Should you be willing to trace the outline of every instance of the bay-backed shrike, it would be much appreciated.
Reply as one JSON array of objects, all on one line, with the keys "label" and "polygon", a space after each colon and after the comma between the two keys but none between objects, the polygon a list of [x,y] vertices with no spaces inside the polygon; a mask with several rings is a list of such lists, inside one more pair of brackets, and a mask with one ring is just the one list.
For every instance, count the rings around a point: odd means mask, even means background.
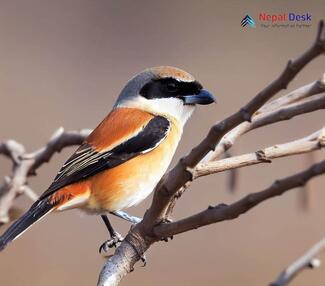
[{"label": "bay-backed shrike", "polygon": [[153,190],[166,171],[171,161],[181,137],[184,125],[193,112],[196,104],[209,104],[215,101],[213,96],[207,91],[189,73],[173,67],[163,66],[145,70],[130,80],[121,92],[112,110],[108,115],[88,137],[62,167],[50,186],[21,218],[14,222],[0,238],[0,250],[20,235],[32,225],[50,212],[78,208],[93,213],[101,214],[104,221],[115,243],[116,234],[112,228],[105,213],[110,213],[127,218],[119,211],[137,204],[146,198]]}]

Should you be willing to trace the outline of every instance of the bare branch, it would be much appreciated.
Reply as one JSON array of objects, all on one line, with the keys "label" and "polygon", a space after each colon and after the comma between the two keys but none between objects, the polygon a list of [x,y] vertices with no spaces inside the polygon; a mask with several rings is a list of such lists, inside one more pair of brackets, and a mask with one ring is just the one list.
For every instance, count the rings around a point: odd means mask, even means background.
[{"label": "bare branch", "polygon": [[29,186],[25,185],[23,186],[19,189],[18,195],[19,194],[24,194],[34,202],[38,199],[38,196]]},{"label": "bare branch", "polygon": [[[281,121],[290,119],[295,116],[308,113],[325,108],[325,94],[321,94],[313,97],[312,98],[308,98],[302,101],[289,105],[268,113],[256,116],[249,127],[249,131],[263,126],[268,125]],[[248,131],[246,129],[245,133]]]},{"label": "bare branch", "polygon": [[291,189],[305,185],[311,178],[325,173],[325,161],[319,162],[321,163],[316,164],[304,171],[283,179],[275,181],[270,187],[262,191],[250,194],[238,201],[228,206],[226,205],[221,205],[214,207],[210,207],[206,210],[194,215],[172,223],[159,225],[154,228],[154,232],[157,237],[168,237],[214,223],[234,219],[266,200],[278,196]]},{"label": "bare branch", "polygon": [[286,285],[295,277],[301,272],[306,269],[313,269],[319,267],[321,262],[317,259],[315,257],[321,252],[325,249],[325,238],[324,238],[318,242],[302,256],[300,257],[281,273],[275,281],[270,284],[270,286],[284,286]]},{"label": "bare branch", "polygon": [[[133,232],[130,232],[121,244],[117,249],[114,255],[109,258],[102,269],[99,278],[97,285],[104,286],[117,286],[124,276],[133,271],[133,265],[140,259],[142,255],[148,248],[143,249],[142,246],[149,244],[144,239],[142,235],[138,230],[134,228]],[[137,250],[139,249],[141,253]]]},{"label": "bare branch", "polygon": [[60,152],[63,148],[76,145],[80,145],[87,136],[91,133],[91,129],[84,129],[80,131],[76,131],[64,132],[64,128],[60,127],[52,136],[46,146],[32,153],[24,155],[24,159],[34,159],[35,161],[30,171],[33,172],[44,163],[48,162],[51,158],[56,152]]},{"label": "bare branch", "polygon": [[252,130],[268,125],[276,123],[281,121],[288,120],[296,116],[303,114],[308,113],[325,108],[324,101],[325,103],[325,93],[317,96],[310,98],[285,106],[279,108],[265,113],[261,113],[253,117],[252,122],[245,122],[239,125],[233,129],[225,135],[217,146],[214,152],[209,156],[209,160],[212,161],[220,157],[221,154],[230,149],[238,138],[244,134]]},{"label": "bare branch", "polygon": [[263,163],[271,163],[272,158],[273,159],[305,153],[320,149],[325,146],[325,126],[322,130],[318,131],[307,137],[297,140],[283,144],[276,145],[263,149],[256,151],[256,152],[233,157],[228,158],[221,160],[198,164],[193,173],[193,179],[203,176],[209,175],[215,173],[221,172],[232,169]]},{"label": "bare branch", "polygon": [[291,92],[286,95],[272,101],[268,103],[260,109],[259,109],[255,115],[272,111],[289,104],[295,103],[299,101],[312,96],[318,94],[325,92],[325,72],[320,79],[304,86],[297,89]]},{"label": "bare branch", "polygon": [[12,206],[14,199],[19,195],[23,193],[25,194],[33,200],[37,199],[37,195],[27,186],[27,178],[35,173],[36,169],[49,160],[54,153],[59,151],[64,147],[81,144],[84,139],[89,135],[90,130],[86,129],[80,131],[64,132],[64,128],[59,128],[54,134],[45,147],[42,148],[30,154],[26,154],[24,146],[16,141],[10,140],[0,144],[0,153],[12,159],[13,163],[14,163],[12,177],[6,177],[3,183],[0,187],[0,225],[9,222],[9,211]]},{"label": "bare branch", "polygon": [[11,159],[14,164],[17,164],[21,155],[24,154],[25,150],[24,146],[21,144],[13,140],[8,140],[2,143],[0,141],[0,154],[2,154]]},{"label": "bare branch", "polygon": [[[274,112],[280,108],[282,108],[289,104],[296,103],[300,101],[313,95],[319,94],[325,91],[325,72],[319,80],[304,86],[293,91],[286,95],[267,103],[255,113],[253,117],[253,121],[255,121],[256,127],[259,126],[259,127],[263,126],[256,118],[257,115],[262,122],[264,116],[268,113],[270,117],[270,112]],[[213,153],[209,154],[209,157],[204,161],[214,160],[220,157],[220,155],[230,149],[236,140],[242,135],[253,129],[251,124],[247,122],[244,122],[232,130],[224,136],[217,146]],[[269,124],[281,121],[279,117],[278,120],[269,123]],[[292,114],[292,116],[301,115],[299,114]],[[275,114],[273,114],[273,118],[275,118]],[[265,124],[268,122],[264,120]]]}]

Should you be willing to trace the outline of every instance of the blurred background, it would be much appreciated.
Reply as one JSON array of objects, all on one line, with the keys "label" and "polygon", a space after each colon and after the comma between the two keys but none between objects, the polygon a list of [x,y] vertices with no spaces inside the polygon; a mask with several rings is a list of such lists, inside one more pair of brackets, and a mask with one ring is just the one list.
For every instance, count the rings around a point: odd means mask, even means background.
[{"label": "blurred background", "polygon": [[[95,127],[110,110],[119,92],[129,78],[145,68],[160,65],[170,65],[182,68],[193,74],[218,97],[218,104],[198,109],[186,128],[184,136],[173,163],[200,141],[213,123],[236,111],[282,71],[288,59],[297,56],[311,44],[315,37],[318,19],[324,18],[325,1],[135,1],[73,0],[50,1],[46,0],[0,0],[0,140],[12,138],[22,142],[29,151],[43,146],[58,127],[62,126],[67,130]],[[313,180],[308,186],[311,200],[309,209],[302,209],[297,194],[302,190],[293,190],[282,196],[265,202],[238,219],[217,224],[177,236],[168,243],[155,244],[147,253],[148,263],[145,269],[136,264],[136,270],[123,281],[122,285],[268,285],[280,271],[325,234],[325,198],[324,177]],[[0,255],[0,285],[95,285],[104,260],[98,253],[98,247],[109,236],[99,217],[82,215],[78,210],[49,216],[34,226]],[[178,203],[174,216],[180,218],[204,209],[210,204],[229,203],[271,184],[273,180],[293,173],[306,167],[308,160],[304,155],[293,158],[279,159],[270,164],[240,169],[236,193],[227,192],[227,173],[198,179]],[[260,148],[302,137],[319,129],[324,123],[324,110],[252,132],[239,140],[233,149],[234,154],[255,151]],[[312,14],[311,28],[261,28],[258,23],[255,29],[240,27],[240,21],[247,13],[257,20],[259,12],[274,13],[296,12]],[[45,190],[66,158],[74,151],[70,148],[57,155],[39,170],[38,176],[30,179],[30,185],[39,195]],[[307,66],[289,86],[290,90],[318,79],[324,71],[325,59],[321,57]],[[305,271],[291,285],[325,285],[325,267],[311,271]],[[11,166],[5,158],[0,157],[0,177],[9,174]],[[152,197],[128,212],[141,216],[150,203]],[[131,225],[113,218],[112,223],[124,235]],[[32,203],[22,195],[15,204],[25,211]],[[314,156],[317,161],[325,156],[318,151]]]}]

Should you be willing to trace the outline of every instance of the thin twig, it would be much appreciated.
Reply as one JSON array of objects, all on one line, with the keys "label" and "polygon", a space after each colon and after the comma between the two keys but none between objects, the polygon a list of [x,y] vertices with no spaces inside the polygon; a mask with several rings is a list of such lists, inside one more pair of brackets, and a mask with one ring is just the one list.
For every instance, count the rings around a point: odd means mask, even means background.
[{"label": "thin twig", "polygon": [[291,92],[286,95],[276,99],[268,103],[257,111],[255,115],[272,111],[290,104],[295,103],[311,96],[325,92],[325,73],[324,73],[319,80],[313,82],[297,89]]},{"label": "thin twig", "polygon": [[316,132],[311,135],[301,139],[290,142],[285,143],[276,145],[259,150],[255,152],[233,157],[228,158],[216,161],[212,161],[205,163],[198,164],[197,166],[193,171],[193,179],[200,178],[198,177],[204,176],[237,168],[254,165],[262,163],[271,163],[271,160],[278,158],[300,154],[309,152],[323,148],[325,145],[325,127],[317,132]]},{"label": "thin twig", "polygon": [[315,257],[321,252],[325,249],[325,238],[323,238],[304,254],[295,261],[279,275],[275,281],[270,284],[270,286],[284,286],[286,285],[295,277],[301,272],[306,269],[313,269],[319,267],[321,262],[317,259]]}]

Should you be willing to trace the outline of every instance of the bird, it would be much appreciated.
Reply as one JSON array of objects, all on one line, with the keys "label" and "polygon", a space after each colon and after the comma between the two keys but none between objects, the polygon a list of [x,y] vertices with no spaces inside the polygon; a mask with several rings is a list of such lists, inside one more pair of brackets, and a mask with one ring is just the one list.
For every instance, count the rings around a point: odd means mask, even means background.
[{"label": "bird", "polygon": [[100,251],[116,245],[122,238],[113,228],[106,214],[113,214],[135,223],[141,220],[124,213],[123,210],[138,204],[146,198],[154,189],[167,170],[182,136],[184,125],[191,116],[197,105],[207,105],[215,102],[215,97],[208,91],[189,73],[181,69],[169,66],[160,66],[144,70],[130,79],[120,93],[111,111],[106,117],[82,143],[63,165],[48,188],[30,208],[30,209],[10,226],[0,238],[0,250],[4,249],[8,244],[20,236],[35,223],[40,220],[49,213],[78,208],[88,213],[100,215],[109,231],[111,238],[100,247]]}]

